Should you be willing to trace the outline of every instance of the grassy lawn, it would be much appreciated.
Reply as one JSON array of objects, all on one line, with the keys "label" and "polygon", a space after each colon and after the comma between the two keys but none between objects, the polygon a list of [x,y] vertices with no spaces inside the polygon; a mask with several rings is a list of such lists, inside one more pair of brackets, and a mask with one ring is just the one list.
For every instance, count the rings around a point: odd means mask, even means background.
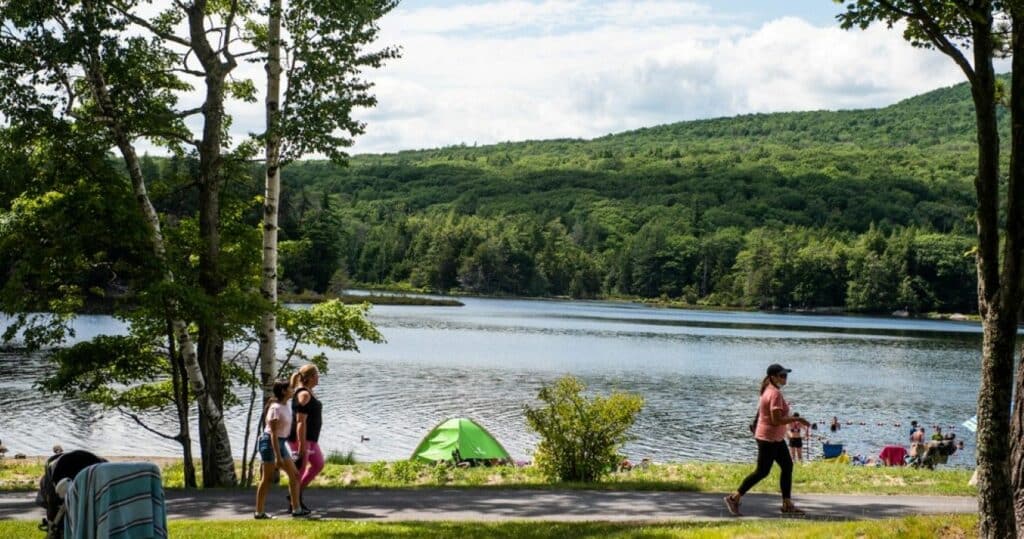
[{"label": "grassy lawn", "polygon": [[[294,539],[383,538],[543,538],[562,539],[566,537],[619,538],[647,537],[668,538],[720,538],[735,537],[836,538],[889,537],[912,538],[953,538],[976,537],[977,515],[946,515],[871,521],[841,522],[822,522],[791,520],[766,520],[666,523],[661,524],[513,522],[502,523],[462,522],[433,522],[381,523],[342,521],[169,521],[170,536],[176,539],[210,538],[223,539],[276,539],[282,537]],[[29,538],[43,535],[35,527],[35,522],[0,521],[0,538]]]},{"label": "grassy lawn", "polygon": [[[599,483],[581,484],[549,483],[532,467],[458,468],[422,465],[406,461],[397,461],[389,463],[329,464],[311,486],[318,488],[478,487],[632,490],[661,490],[727,492],[734,490],[744,477],[753,470],[753,464],[730,464],[697,462],[653,465],[647,468],[614,473]],[[976,488],[966,485],[973,471],[965,469],[942,468],[934,471],[905,468],[871,468],[817,462],[797,465],[794,475],[794,491],[798,493],[841,493],[939,495],[976,495]],[[43,470],[42,462],[0,460],[0,491],[35,490]],[[183,486],[181,463],[166,465],[163,469],[165,488],[179,488]],[[772,475],[755,487],[754,492],[777,492],[777,467]]]}]

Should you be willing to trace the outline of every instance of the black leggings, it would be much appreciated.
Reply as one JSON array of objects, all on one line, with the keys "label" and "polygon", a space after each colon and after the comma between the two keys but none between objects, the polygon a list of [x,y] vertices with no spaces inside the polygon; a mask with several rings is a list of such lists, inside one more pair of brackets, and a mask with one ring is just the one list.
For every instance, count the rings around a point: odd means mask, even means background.
[{"label": "black leggings", "polygon": [[780,487],[783,499],[789,499],[791,495],[792,475],[793,465],[791,457],[785,441],[772,442],[756,440],[758,446],[757,469],[745,478],[738,490],[739,494],[743,495],[760,481],[769,475],[773,462],[777,462],[781,468]]}]

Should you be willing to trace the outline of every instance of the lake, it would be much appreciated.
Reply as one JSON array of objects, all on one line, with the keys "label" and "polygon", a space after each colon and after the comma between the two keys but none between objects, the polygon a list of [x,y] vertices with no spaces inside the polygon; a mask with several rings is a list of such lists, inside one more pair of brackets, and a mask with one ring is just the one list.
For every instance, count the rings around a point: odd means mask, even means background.
[{"label": "lake", "polygon": [[[485,426],[518,460],[528,460],[538,438],[525,425],[522,406],[534,403],[538,388],[569,372],[583,380],[592,392],[626,391],[641,394],[646,402],[625,451],[629,459],[750,461],[757,450],[747,426],[755,410],[759,385],[768,364],[778,362],[793,370],[784,392],[794,411],[821,424],[817,433],[844,444],[851,454],[875,455],[886,444],[907,442],[910,420],[952,431],[967,444],[950,462],[964,466],[974,463],[974,436],[959,424],[974,414],[979,385],[981,331],[977,323],[868,317],[704,311],[664,309],[624,303],[471,298],[460,298],[465,307],[376,306],[370,315],[388,341],[385,345],[361,343],[361,353],[325,350],[332,362],[316,391],[324,404],[325,424],[320,443],[324,450],[354,451],[358,461],[406,459],[429,429],[449,416],[468,416]],[[49,368],[44,358],[0,351],[0,406],[6,411],[0,437],[12,453],[48,454],[53,443],[115,455],[180,455],[180,446],[146,432],[115,412],[38,393],[31,384]],[[77,339],[125,331],[121,323],[107,316],[82,316],[76,320]],[[245,410],[240,407],[227,412],[235,454],[241,455]],[[173,433],[173,414],[147,416],[154,425]],[[827,423],[835,415],[844,424],[838,433],[828,432]],[[810,445],[812,455],[820,452],[820,440]]]}]

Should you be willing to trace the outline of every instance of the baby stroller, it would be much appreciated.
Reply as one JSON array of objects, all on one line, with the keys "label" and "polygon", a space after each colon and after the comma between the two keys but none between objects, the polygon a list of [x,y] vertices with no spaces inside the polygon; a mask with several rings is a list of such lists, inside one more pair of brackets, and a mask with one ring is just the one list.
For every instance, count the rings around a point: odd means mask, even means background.
[{"label": "baby stroller", "polygon": [[916,468],[925,467],[930,470],[934,469],[937,464],[947,464],[948,458],[956,452],[957,447],[952,439],[947,439],[940,441],[929,441],[919,455],[910,461],[910,465]]},{"label": "baby stroller", "polygon": [[63,539],[64,525],[63,521],[66,513],[66,508],[63,493],[58,494],[57,487],[58,483],[63,479],[73,480],[80,471],[94,464],[106,462],[106,460],[84,450],[75,450],[70,452],[55,454],[48,459],[35,502],[46,510],[46,516],[42,521],[39,528],[47,533],[46,539]]}]

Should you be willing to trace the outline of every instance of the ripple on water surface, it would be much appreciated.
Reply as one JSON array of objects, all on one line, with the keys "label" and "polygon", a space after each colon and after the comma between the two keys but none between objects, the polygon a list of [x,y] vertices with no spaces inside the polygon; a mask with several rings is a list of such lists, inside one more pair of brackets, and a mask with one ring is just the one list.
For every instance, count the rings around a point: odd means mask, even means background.
[{"label": "ripple on water surface", "polygon": [[[854,317],[817,317],[755,313],[676,311],[616,304],[464,298],[464,308],[377,307],[371,314],[389,343],[361,345],[362,354],[327,350],[332,365],[316,391],[324,402],[325,425],[320,444],[327,450],[354,450],[359,460],[405,459],[431,427],[448,417],[469,416],[486,426],[516,458],[528,458],[538,439],[526,428],[522,406],[535,403],[538,388],[569,372],[581,378],[595,394],[619,390],[642,394],[646,403],[624,452],[632,459],[749,461],[756,450],[746,426],[754,413],[758,386],[766,365],[775,361],[795,369],[785,393],[796,411],[823,424],[817,433],[847,445],[851,453],[876,454],[884,444],[906,442],[910,420],[950,428],[967,442],[967,451],[953,458],[962,463],[973,461],[973,437],[957,425],[973,414],[977,396],[980,339],[976,325]],[[11,416],[0,436],[11,451],[45,455],[54,442],[70,447],[109,448],[109,454],[179,454],[178,444],[147,434],[123,417],[77,402],[38,394],[32,383],[50,368],[41,356],[5,351],[0,354],[0,404]],[[108,317],[84,317],[83,336],[123,331],[123,326]],[[246,408],[238,406],[227,413],[234,450],[240,455]],[[155,427],[174,433],[172,413],[144,416]],[[822,427],[835,414],[845,425],[835,435]]]}]

